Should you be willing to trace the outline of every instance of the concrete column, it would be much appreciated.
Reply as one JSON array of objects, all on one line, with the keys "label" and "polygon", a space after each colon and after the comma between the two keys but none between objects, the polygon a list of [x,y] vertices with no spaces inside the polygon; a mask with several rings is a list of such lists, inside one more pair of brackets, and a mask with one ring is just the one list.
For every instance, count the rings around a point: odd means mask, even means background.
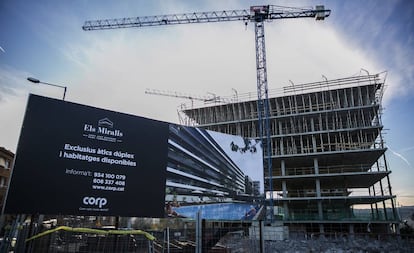
[{"label": "concrete column", "polygon": [[282,160],[281,163],[281,172],[282,176],[286,176],[286,169],[285,160]]},{"label": "concrete column", "polygon": [[278,125],[278,134],[281,135],[283,134],[282,128],[282,124],[279,120]]},{"label": "concrete column", "polygon": [[287,201],[286,203],[285,201],[283,205],[284,211],[283,209],[284,213],[284,220],[289,220],[290,216],[289,218],[289,209]]},{"label": "concrete column", "polygon": [[[284,211],[284,218],[285,220],[289,219],[289,214],[288,203],[286,202],[285,201],[283,205]],[[284,180],[282,180],[282,187],[283,197],[286,198],[287,198],[287,188],[286,181]],[[286,167],[285,162],[283,159],[281,162],[281,172],[282,176],[286,176]]]},{"label": "concrete column", "polygon": [[[312,144],[313,152],[316,153],[317,151],[316,139],[314,134],[312,132]],[[315,130],[314,124],[314,120],[315,119],[311,118],[311,131],[314,132]]]},{"label": "concrete column", "polygon": [[322,201],[320,200],[318,200],[318,212],[319,220],[323,220],[323,216]]},{"label": "concrete column", "polygon": [[[283,197],[286,198],[287,196],[287,191],[286,180],[282,179],[282,185]],[[282,176],[286,176],[286,173],[285,162],[283,159],[281,162],[281,172]]]},{"label": "concrete column", "polygon": [[318,175],[319,173],[318,159],[316,158],[314,158],[314,166],[315,174]]},{"label": "concrete column", "polygon": [[[287,189],[286,182],[283,178],[282,180],[282,185],[283,197],[286,198],[287,196]],[[281,162],[281,172],[282,176],[286,176],[286,173],[285,162],[283,159]]]},{"label": "concrete column", "polygon": [[349,226],[349,230],[350,238],[353,239],[354,237],[354,224],[350,224]]},{"label": "concrete column", "polygon": [[324,235],[324,225],[323,224],[319,224],[319,230],[322,238]]},{"label": "concrete column", "polygon": [[[315,181],[316,192],[316,196],[319,198],[321,197],[321,193],[320,180],[318,177]],[[323,214],[322,201],[320,200],[318,200],[318,215],[320,220],[324,219],[323,218]],[[316,158],[314,158],[314,166],[315,174],[317,175],[319,174],[318,159]]]},{"label": "concrete column", "polygon": [[399,240],[400,238],[400,234],[401,236],[400,229],[400,224],[396,223],[395,225],[394,223],[395,229],[395,231],[398,236]]},{"label": "concrete column", "polygon": [[[321,193],[320,180],[318,177],[315,181],[316,192],[316,196],[319,197],[321,197]],[[319,173],[318,162],[317,158],[314,158],[314,167],[315,175],[318,175]]]}]

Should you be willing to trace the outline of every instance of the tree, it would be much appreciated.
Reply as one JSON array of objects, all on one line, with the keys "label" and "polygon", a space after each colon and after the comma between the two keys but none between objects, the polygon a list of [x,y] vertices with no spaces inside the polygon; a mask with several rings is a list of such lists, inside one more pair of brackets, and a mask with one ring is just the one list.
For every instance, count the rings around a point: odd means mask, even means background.
[{"label": "tree", "polygon": [[248,151],[252,153],[256,153],[257,149],[256,146],[258,142],[257,142],[254,140],[245,138],[243,139],[244,143],[244,147],[240,147],[232,141],[230,144],[231,150],[235,152],[237,152],[244,153]]}]

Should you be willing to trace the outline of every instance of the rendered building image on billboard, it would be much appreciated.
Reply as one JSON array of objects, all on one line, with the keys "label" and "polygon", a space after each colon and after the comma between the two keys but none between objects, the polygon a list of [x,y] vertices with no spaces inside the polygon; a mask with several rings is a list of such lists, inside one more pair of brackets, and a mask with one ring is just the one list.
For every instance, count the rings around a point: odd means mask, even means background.
[{"label": "rendered building image on billboard", "polygon": [[[229,135],[197,128],[180,126],[171,124],[170,126],[166,189],[166,215],[170,217],[185,217],[194,218],[197,212],[201,210],[203,218],[214,219],[240,219],[263,194],[263,166],[262,149],[259,141],[251,139],[244,139],[239,136]],[[236,201],[240,204],[232,204]]]},{"label": "rendered building image on billboard", "polygon": [[54,99],[34,95],[30,95],[16,154],[16,158],[4,212],[12,214],[59,214],[150,217],[163,217],[168,216],[167,206],[178,201],[186,205],[195,205],[201,203],[248,200],[261,194],[263,187],[262,153],[260,143],[253,140],[245,140],[237,136],[226,135],[192,127],[187,127]]}]

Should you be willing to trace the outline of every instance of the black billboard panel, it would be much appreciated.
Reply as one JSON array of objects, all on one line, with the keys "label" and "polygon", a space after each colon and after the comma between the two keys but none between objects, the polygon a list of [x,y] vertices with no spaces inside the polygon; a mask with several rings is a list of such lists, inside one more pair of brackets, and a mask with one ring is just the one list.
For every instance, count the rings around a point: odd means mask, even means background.
[{"label": "black billboard panel", "polygon": [[169,124],[167,123],[63,101],[30,94],[17,151],[15,163],[4,212],[10,213],[99,215],[112,216],[164,217],[164,210]]}]

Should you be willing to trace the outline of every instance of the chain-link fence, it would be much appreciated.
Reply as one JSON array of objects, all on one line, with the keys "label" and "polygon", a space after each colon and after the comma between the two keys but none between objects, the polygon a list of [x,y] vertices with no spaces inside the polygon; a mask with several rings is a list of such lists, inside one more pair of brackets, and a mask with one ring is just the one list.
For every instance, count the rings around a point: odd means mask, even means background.
[{"label": "chain-link fence", "polygon": [[3,230],[4,236],[1,242],[0,252],[19,252],[30,253],[45,252],[49,253],[72,252],[86,253],[109,252],[124,252],[128,253],[137,252],[161,253],[180,252],[213,253],[245,253],[268,252],[329,252],[341,250],[347,252],[414,252],[414,235],[383,234],[355,233],[351,235],[347,233],[309,233],[289,230],[283,223],[268,225],[260,221],[227,221],[166,218],[167,219],[129,218],[78,217],[76,219],[64,217],[39,222],[39,220],[22,217],[16,217],[12,223]]}]

